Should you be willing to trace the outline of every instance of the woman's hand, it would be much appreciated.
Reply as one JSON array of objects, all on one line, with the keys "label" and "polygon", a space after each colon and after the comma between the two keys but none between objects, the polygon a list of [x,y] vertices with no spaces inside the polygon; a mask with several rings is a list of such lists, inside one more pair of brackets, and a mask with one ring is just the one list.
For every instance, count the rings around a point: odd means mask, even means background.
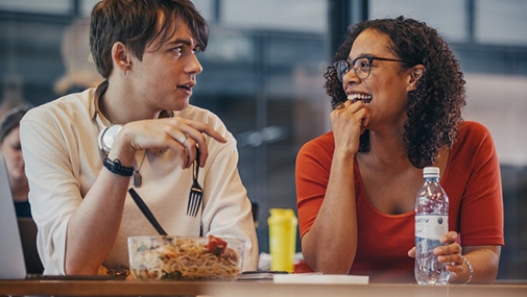
[{"label": "woman's hand", "polygon": [[[458,235],[455,231],[450,231],[441,238],[441,242],[446,245],[435,248],[433,253],[438,256],[438,261],[442,263],[447,263],[446,269],[451,273],[449,283],[464,283],[468,282],[477,283],[490,283],[494,281],[497,276],[501,246],[464,246],[462,253],[462,248],[457,242]],[[411,257],[415,258],[415,246],[407,253]],[[469,268],[467,263],[471,263]],[[466,257],[467,262],[464,261]]]},{"label": "woman's hand", "polygon": [[460,245],[456,241],[459,235],[454,231],[450,231],[445,234],[440,240],[443,245],[434,249],[434,253],[438,258],[438,262],[447,264],[446,267],[447,270],[452,273],[450,280],[455,279],[457,275],[462,273],[464,268],[463,266],[464,262],[462,254],[462,249]]},{"label": "woman's hand", "polygon": [[354,102],[347,100],[344,102],[339,104],[331,114],[331,119],[332,129],[335,140],[335,150],[344,149],[349,150],[354,154],[358,152],[360,136],[361,135],[368,120],[368,114],[364,104],[361,100]]},{"label": "woman's hand", "polygon": [[[450,231],[441,237],[440,242],[444,245],[435,248],[434,253],[438,258],[438,262],[447,264],[446,267],[447,271],[451,272],[451,276],[450,281],[457,279],[457,276],[461,274],[465,269],[463,265],[464,263],[461,246],[457,242],[458,234],[454,231]],[[408,253],[409,257],[415,258],[415,246]]]},{"label": "woman's hand", "polygon": [[139,150],[147,150],[162,151],[170,149],[177,153],[182,161],[182,167],[187,168],[191,166],[196,157],[196,149],[199,148],[200,152],[200,167],[204,166],[208,156],[208,149],[206,136],[209,136],[220,142],[225,143],[227,140],[211,127],[204,123],[182,118],[165,118],[161,119],[146,120],[131,122],[123,126],[117,137],[110,153],[112,158],[119,158],[122,164],[131,163],[135,152]]}]

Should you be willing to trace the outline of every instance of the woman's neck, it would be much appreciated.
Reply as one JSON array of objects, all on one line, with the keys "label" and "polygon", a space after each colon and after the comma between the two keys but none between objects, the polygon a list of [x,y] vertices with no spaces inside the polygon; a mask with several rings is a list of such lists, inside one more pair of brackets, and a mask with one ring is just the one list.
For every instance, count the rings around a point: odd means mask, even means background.
[{"label": "woman's neck", "polygon": [[365,156],[367,155],[370,162],[374,165],[382,167],[405,167],[412,166],[408,158],[402,131],[389,131],[386,133],[382,133],[370,131],[369,139],[370,145],[370,150]]}]

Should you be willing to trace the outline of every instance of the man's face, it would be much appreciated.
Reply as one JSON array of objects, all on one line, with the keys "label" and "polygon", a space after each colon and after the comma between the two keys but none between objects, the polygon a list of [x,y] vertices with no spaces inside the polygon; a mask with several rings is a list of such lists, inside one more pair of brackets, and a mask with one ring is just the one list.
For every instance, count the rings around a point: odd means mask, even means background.
[{"label": "man's face", "polygon": [[132,69],[131,76],[136,93],[140,95],[140,99],[147,104],[147,106],[153,110],[182,110],[188,106],[193,88],[196,84],[196,75],[202,72],[203,68],[195,55],[196,46],[196,42],[187,26],[184,22],[179,22],[178,27],[172,37],[160,46],[157,39],[145,48],[142,61],[132,57]]}]

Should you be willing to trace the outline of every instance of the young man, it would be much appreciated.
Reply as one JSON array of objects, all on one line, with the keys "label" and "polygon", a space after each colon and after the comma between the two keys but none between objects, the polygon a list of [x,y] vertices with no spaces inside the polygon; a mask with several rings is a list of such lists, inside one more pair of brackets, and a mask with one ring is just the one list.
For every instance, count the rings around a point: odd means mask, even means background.
[{"label": "young man", "polygon": [[[128,265],[127,237],[138,235],[151,235],[156,233],[126,191],[132,187],[137,191],[169,235],[204,236],[209,234],[242,238],[246,242],[243,265],[243,270],[256,270],[258,256],[257,241],[251,214],[251,207],[237,170],[238,155],[235,140],[218,117],[211,112],[188,104],[198,75],[203,70],[194,53],[206,49],[209,27],[189,0],[106,0],[97,3],[92,12],[90,44],[98,71],[106,80],[96,88],[63,97],[30,111],[21,123],[22,144],[30,188],[29,198],[39,230],[38,247],[47,274],[95,274]],[[192,165],[199,149],[199,179],[204,191],[200,210],[195,217],[186,213],[193,178]]]}]

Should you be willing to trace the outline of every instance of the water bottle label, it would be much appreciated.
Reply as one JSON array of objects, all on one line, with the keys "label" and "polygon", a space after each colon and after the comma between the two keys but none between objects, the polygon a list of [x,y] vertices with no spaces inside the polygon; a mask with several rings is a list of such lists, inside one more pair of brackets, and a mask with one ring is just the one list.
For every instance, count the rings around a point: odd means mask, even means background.
[{"label": "water bottle label", "polygon": [[415,220],[415,236],[423,239],[440,240],[441,236],[448,232],[448,215],[416,215]]}]

